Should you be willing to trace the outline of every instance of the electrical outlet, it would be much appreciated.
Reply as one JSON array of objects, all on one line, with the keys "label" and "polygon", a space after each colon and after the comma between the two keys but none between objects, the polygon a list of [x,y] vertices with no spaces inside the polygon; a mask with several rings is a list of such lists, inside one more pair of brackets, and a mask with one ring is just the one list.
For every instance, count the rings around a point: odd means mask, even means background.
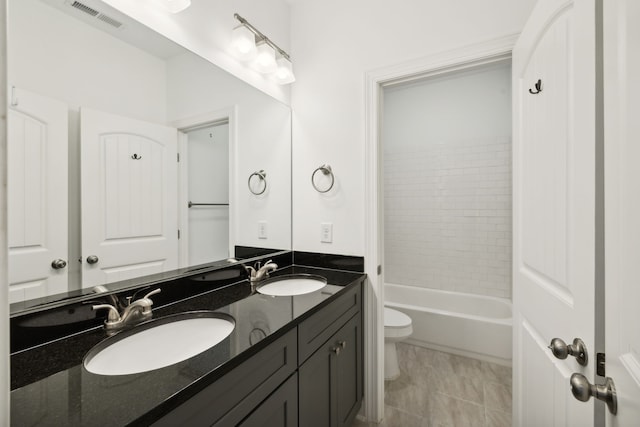
[{"label": "electrical outlet", "polygon": [[265,221],[258,221],[258,238],[261,239],[267,239],[267,222]]},{"label": "electrical outlet", "polygon": [[321,242],[324,243],[332,243],[332,223],[321,223]]}]

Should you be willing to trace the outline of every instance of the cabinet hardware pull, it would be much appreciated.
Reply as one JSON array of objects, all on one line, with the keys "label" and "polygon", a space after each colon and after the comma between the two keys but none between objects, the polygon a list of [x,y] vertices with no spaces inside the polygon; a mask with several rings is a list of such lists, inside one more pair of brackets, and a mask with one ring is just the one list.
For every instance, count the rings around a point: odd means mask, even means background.
[{"label": "cabinet hardware pull", "polygon": [[346,343],[347,345],[346,341],[340,341],[339,344],[342,349],[345,349],[346,347]]},{"label": "cabinet hardware pull", "polygon": [[336,346],[337,347],[334,347],[330,350],[338,356],[340,353],[341,352],[341,348]]}]

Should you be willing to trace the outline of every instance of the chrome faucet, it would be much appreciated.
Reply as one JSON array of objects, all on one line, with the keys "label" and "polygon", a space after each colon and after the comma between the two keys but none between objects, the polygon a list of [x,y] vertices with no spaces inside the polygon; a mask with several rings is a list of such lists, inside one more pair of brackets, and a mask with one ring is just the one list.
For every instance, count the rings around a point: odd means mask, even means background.
[{"label": "chrome faucet", "polygon": [[121,312],[114,305],[108,304],[100,304],[92,306],[92,310],[107,309],[110,311],[104,324],[105,329],[108,334],[112,334],[131,324],[139,323],[152,317],[152,308],[153,302],[150,298],[150,296],[160,293],[161,289],[158,288],[150,292],[142,298],[129,303]]},{"label": "chrome faucet", "polygon": [[278,265],[269,260],[260,268],[260,262],[256,262],[255,268],[250,266],[244,266],[249,275],[250,282],[257,282],[269,276],[269,272],[276,270],[278,267]]}]

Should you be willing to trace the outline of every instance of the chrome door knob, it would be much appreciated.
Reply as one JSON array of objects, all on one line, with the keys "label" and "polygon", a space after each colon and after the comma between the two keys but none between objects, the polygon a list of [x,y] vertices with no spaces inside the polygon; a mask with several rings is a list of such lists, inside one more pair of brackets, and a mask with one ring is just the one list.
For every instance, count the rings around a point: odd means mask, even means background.
[{"label": "chrome door knob", "polygon": [[606,403],[609,410],[613,415],[617,415],[617,397],[614,383],[612,379],[608,377],[605,379],[605,383],[601,385],[595,384],[591,384],[585,376],[578,373],[573,373],[570,379],[570,382],[572,393],[576,399],[586,403],[592,396]]},{"label": "chrome door knob", "polygon": [[575,338],[572,345],[567,345],[561,338],[554,338],[548,347],[552,352],[555,357],[562,360],[566,359],[569,355],[574,356],[580,365],[585,366],[588,364],[588,356],[586,346],[580,338]]},{"label": "chrome door knob", "polygon": [[54,269],[63,269],[67,266],[67,262],[64,260],[60,259],[56,259],[52,261],[51,266]]},{"label": "chrome door knob", "polygon": [[99,260],[98,256],[94,255],[91,255],[87,257],[86,262],[89,264],[96,264]]}]

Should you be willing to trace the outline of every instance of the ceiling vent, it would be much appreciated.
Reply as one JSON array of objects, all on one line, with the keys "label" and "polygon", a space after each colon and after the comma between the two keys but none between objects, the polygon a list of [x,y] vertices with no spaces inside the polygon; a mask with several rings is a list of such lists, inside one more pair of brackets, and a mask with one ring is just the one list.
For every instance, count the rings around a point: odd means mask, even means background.
[{"label": "ceiling vent", "polygon": [[107,15],[100,13],[100,14],[97,18],[102,21],[109,25],[110,25],[116,28],[120,28],[123,24],[119,21]]},{"label": "ceiling vent", "polygon": [[78,1],[74,1],[72,2],[67,2],[70,6],[103,22],[108,25],[117,29],[121,28],[124,24],[122,22],[91,7]]},{"label": "ceiling vent", "polygon": [[98,15],[100,13],[99,12],[92,8],[84,4],[77,1],[74,1],[71,5],[71,7],[73,7],[77,9],[94,17]]}]

